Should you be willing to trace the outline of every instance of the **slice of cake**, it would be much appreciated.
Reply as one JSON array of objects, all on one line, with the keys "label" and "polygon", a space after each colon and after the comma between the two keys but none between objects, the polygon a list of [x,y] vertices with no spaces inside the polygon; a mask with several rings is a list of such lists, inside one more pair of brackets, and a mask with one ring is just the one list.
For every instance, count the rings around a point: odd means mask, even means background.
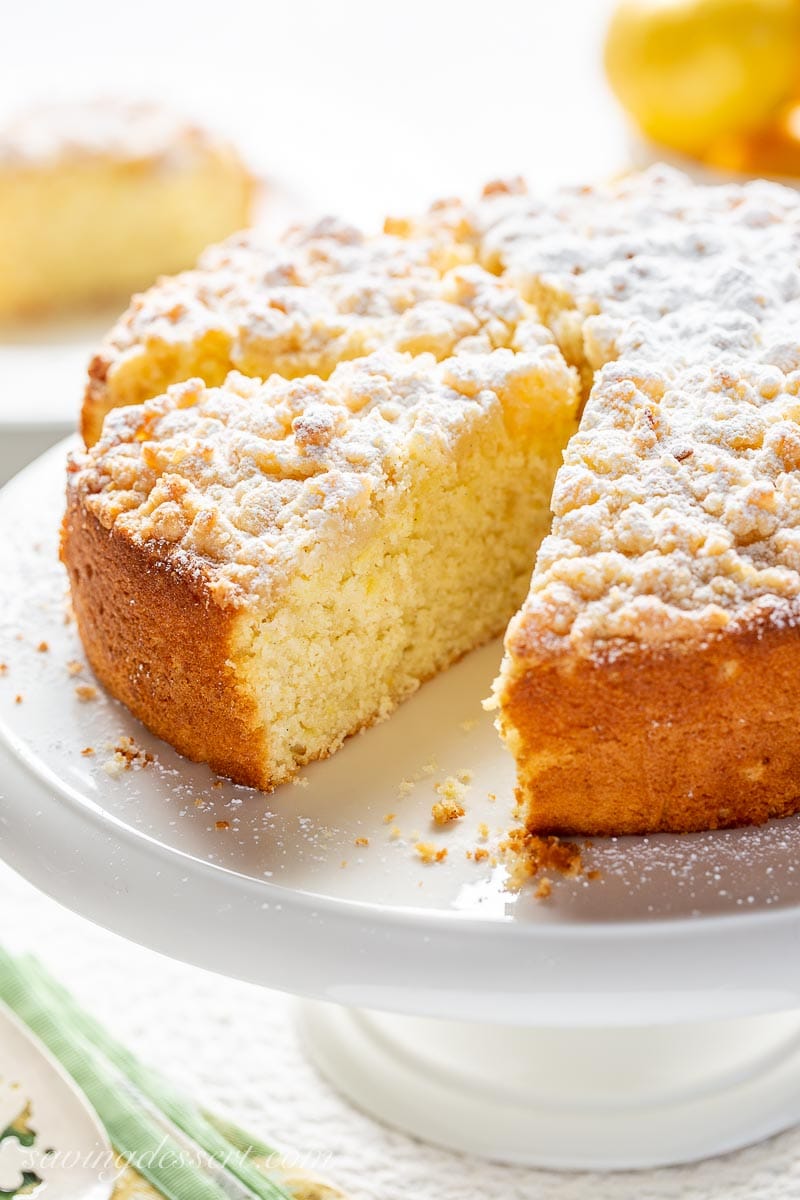
[{"label": "slice of cake", "polygon": [[369,238],[356,229],[332,218],[312,226],[292,230],[277,244],[250,230],[204,252],[196,269],[166,279],[134,299],[93,360],[80,422],[85,440],[90,446],[100,435],[104,414],[116,406],[141,402],[164,391],[170,384],[196,375],[210,385],[221,384],[230,369],[265,378],[274,373],[289,379],[313,373],[325,379],[337,364],[387,347],[410,353],[432,352],[440,361],[461,348],[489,349],[511,345],[520,321],[537,317],[516,292],[480,268],[449,270],[473,257],[472,251],[439,234],[419,241],[387,236]]},{"label": "slice of cake", "polygon": [[502,629],[526,593],[534,552],[549,523],[549,498],[562,447],[577,423],[578,379],[540,330],[525,348],[462,354],[438,364],[433,354],[385,351],[337,367],[326,382],[313,374],[293,381],[274,376],[264,383],[233,372],[219,389],[193,379],[142,405],[117,409],[107,417],[100,442],[72,462],[61,551],[70,576],[76,618],[90,663],[102,682],[152,729],[184,753],[243,783],[269,789],[291,777],[303,763],[331,754],[346,736],[385,716],[424,680]]},{"label": "slice of cake", "polygon": [[25,317],[70,306],[120,300],[152,282],[160,273],[177,271],[192,264],[203,247],[248,223],[253,195],[253,180],[231,145],[153,105],[110,101],[42,107],[25,114],[0,132],[0,318]]}]

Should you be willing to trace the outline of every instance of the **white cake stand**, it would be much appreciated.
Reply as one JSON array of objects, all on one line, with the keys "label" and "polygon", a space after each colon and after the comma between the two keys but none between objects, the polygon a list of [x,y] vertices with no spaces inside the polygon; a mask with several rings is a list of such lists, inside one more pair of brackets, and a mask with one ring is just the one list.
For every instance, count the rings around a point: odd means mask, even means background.
[{"label": "white cake stand", "polygon": [[[185,762],[101,692],[82,703],[74,688],[92,682],[88,669],[72,676],[67,664],[85,660],[73,625],[65,622],[65,577],[55,554],[63,488],[63,444],[35,463],[0,493],[0,659],[8,664],[0,685],[0,853],[13,867],[58,901],[129,938],[202,967],[301,995],[300,1022],[311,1055],[336,1085],[372,1114],[425,1138],[499,1159],[559,1168],[641,1167],[692,1160],[756,1141],[800,1121],[800,821],[794,818],[756,829],[687,836],[596,841],[582,852],[586,867],[603,873],[599,880],[555,878],[549,900],[504,890],[505,871],[490,855],[511,816],[513,769],[480,705],[497,664],[499,647],[489,645],[425,688],[386,723],[352,740],[336,757],[306,770],[303,781],[267,796],[217,780],[206,768]],[[465,820],[443,831],[430,825],[436,782],[471,771]],[[125,736],[156,761],[121,771],[114,749]],[[448,851],[445,861],[426,866],[413,847],[421,839]],[[478,846],[491,852],[484,862],[466,856]]]}]

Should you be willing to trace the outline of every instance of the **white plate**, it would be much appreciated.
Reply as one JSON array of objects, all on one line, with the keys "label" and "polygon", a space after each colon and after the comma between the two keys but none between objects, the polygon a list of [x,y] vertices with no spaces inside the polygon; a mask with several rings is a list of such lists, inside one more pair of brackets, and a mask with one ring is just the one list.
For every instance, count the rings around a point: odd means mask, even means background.
[{"label": "white plate", "polygon": [[[548,902],[504,890],[504,868],[465,857],[480,842],[478,826],[488,824],[490,850],[510,821],[514,769],[481,705],[499,660],[500,645],[489,645],[425,687],[387,722],[351,740],[337,756],[303,772],[308,783],[265,795],[216,780],[205,767],[189,763],[149,734],[101,690],[96,700],[81,704],[74,687],[91,676],[70,677],[66,663],[84,657],[73,625],[65,624],[65,576],[56,556],[65,450],[62,444],[31,466],[0,494],[0,657],[9,667],[0,684],[0,853],[17,869],[63,903],[135,940],[211,969],[307,995],[400,1012],[525,1024],[617,1024],[743,1014],[800,1004],[800,820],[793,818],[760,828],[698,835],[599,840],[583,852],[586,866],[603,872],[600,881],[556,879]],[[465,820],[442,831],[430,823],[435,783],[459,771],[472,771]],[[123,734],[156,757],[152,765],[111,778],[105,767]],[[448,849],[445,862],[425,866],[413,848],[418,838]],[[401,796],[403,779],[417,780],[409,795]]]},{"label": "white plate", "polygon": [[116,1172],[113,1152],[97,1115],[63,1069],[42,1045],[4,1005],[0,1005],[0,1132],[6,1128],[23,1113],[26,1106],[30,1108],[29,1124],[36,1140],[27,1148],[13,1135],[0,1141],[0,1190],[11,1190],[22,1183],[22,1171],[33,1171],[42,1181],[47,1200],[109,1200]]}]

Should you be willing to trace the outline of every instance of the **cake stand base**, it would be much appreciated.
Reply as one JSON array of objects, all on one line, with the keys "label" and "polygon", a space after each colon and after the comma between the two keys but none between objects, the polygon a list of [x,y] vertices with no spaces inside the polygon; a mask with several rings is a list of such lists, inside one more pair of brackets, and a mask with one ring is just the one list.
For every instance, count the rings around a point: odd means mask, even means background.
[{"label": "cake stand base", "polygon": [[533,1029],[422,1019],[303,1001],[298,1014],[301,1035],[312,1061],[334,1086],[362,1110],[394,1127],[444,1147],[500,1161],[554,1169],[640,1169],[691,1162],[757,1142],[800,1122],[800,1012],[725,1021],[622,1029]]}]

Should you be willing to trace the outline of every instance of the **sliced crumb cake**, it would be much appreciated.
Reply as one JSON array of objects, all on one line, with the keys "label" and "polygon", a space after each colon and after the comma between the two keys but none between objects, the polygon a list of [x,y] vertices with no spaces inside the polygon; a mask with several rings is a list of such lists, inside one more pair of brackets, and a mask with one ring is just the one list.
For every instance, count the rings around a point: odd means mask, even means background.
[{"label": "sliced crumb cake", "polygon": [[[506,633],[506,653],[494,693],[501,733],[518,762],[519,796],[530,831],[613,833],[710,828],[762,820],[800,808],[800,633],[800,198],[770,184],[700,188],[676,173],[658,169],[602,187],[567,189],[541,200],[516,187],[494,186],[476,206],[446,201],[419,220],[391,220],[383,237],[368,239],[322,227],[257,252],[248,239],[209,251],[200,267],[135,302],[94,364],[84,425],[93,441],[109,408],[150,397],[192,374],[202,379],[107,417],[100,442],[73,463],[64,544],[82,636],[100,677],[167,740],[240,779],[269,787],[389,709],[421,680],[502,627],[534,578]],[[263,385],[233,375],[218,389],[229,369],[276,376]],[[586,402],[577,433],[578,379]]]}]

